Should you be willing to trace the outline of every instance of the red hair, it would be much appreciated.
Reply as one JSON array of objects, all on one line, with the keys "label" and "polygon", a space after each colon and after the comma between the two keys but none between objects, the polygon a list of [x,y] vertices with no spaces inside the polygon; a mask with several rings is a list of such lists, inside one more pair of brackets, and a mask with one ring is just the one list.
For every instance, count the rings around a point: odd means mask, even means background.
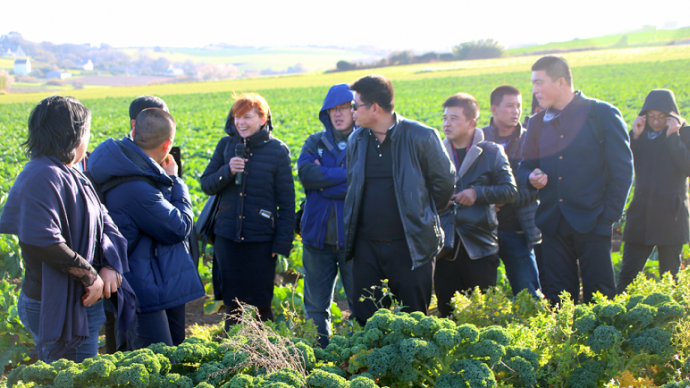
[{"label": "red hair", "polygon": [[249,112],[250,110],[255,109],[258,114],[263,118],[268,118],[269,114],[269,106],[264,97],[256,93],[245,93],[238,95],[233,95],[235,101],[229,113],[229,117],[233,118],[236,116],[241,116]]}]

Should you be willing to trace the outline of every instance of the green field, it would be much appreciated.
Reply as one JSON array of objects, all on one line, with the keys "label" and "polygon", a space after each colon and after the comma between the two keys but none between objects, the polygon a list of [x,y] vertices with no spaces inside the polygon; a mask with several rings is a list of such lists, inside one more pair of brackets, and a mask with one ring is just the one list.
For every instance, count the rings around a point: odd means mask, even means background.
[{"label": "green field", "polygon": [[[585,48],[594,48],[631,47],[654,46],[665,45],[670,43],[690,40],[690,27],[678,28],[680,29],[664,30],[638,31],[621,34],[616,34],[593,38],[583,39],[576,39],[564,42],[556,42],[540,45],[517,48],[506,50],[507,55],[522,55],[549,50],[569,50]],[[624,44],[621,39],[628,39]]]}]

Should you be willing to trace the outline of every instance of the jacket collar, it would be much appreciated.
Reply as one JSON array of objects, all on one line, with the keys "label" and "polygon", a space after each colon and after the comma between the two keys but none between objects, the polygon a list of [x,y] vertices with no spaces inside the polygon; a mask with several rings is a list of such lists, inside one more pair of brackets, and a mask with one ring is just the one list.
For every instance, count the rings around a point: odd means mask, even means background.
[{"label": "jacket collar", "polygon": [[397,113],[398,112],[393,112],[393,113],[395,120],[394,130],[392,134],[391,135],[391,140],[396,139],[399,135],[400,132],[403,127],[402,125],[399,125],[405,121],[405,118]]},{"label": "jacket collar", "polygon": [[[482,148],[477,145],[483,141],[484,141],[484,134],[482,130],[478,128],[475,128],[472,144],[463,161],[460,167],[457,172],[456,178],[456,182],[460,180],[483,152]],[[444,141],[444,145],[449,155],[453,155],[453,147],[449,139],[445,138]]]}]

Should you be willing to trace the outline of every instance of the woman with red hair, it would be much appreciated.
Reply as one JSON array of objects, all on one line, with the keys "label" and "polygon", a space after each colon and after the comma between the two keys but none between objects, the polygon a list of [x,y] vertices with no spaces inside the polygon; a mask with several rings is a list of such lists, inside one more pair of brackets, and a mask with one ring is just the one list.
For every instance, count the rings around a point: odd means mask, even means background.
[{"label": "woman with red hair", "polygon": [[[273,137],[270,109],[265,99],[256,92],[238,95],[229,113],[225,128],[226,136],[221,138],[209,163],[201,178],[201,188],[207,195],[220,195],[220,203],[215,217],[214,234],[214,250],[221,277],[221,295],[226,307],[226,312],[230,313],[238,307],[234,299],[257,307],[262,321],[274,318],[271,309],[277,255],[289,256],[294,235],[295,199],[294,186],[289,149],[283,142]],[[233,322],[229,319],[226,323],[226,331]]]}]

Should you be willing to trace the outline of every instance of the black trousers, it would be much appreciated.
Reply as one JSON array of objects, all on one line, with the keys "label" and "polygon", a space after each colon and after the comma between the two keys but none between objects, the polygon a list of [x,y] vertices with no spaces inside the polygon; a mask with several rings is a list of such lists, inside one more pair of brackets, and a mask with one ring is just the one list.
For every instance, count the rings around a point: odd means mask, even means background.
[{"label": "black trousers", "polygon": [[578,264],[582,279],[582,286],[585,303],[589,303],[594,292],[598,291],[612,299],[616,293],[615,279],[611,257],[611,236],[603,236],[592,232],[586,233],[578,233],[562,216],[555,234],[551,236],[544,234],[542,248],[546,281],[546,288],[542,288],[546,297],[553,304],[560,302],[559,294],[563,291],[567,291],[576,302],[580,299],[580,282],[578,274]]},{"label": "black trousers", "polygon": [[[420,311],[426,314],[431,299],[433,263],[430,261],[414,269],[409,249],[405,239],[386,241],[375,241],[359,238],[355,243],[354,261],[352,270],[356,317],[357,321],[362,325],[376,312],[377,308],[371,300],[360,301],[361,295],[370,296],[371,286],[381,286],[381,280],[387,279],[390,290],[401,304],[406,306],[402,311],[409,312]],[[383,306],[390,306],[391,299],[387,298],[382,301]],[[381,290],[377,289],[375,294],[378,301],[382,296]]]},{"label": "black trousers", "polygon": [[[443,259],[436,260],[436,267],[434,273],[434,287],[438,302],[438,308],[439,312],[442,317],[447,317],[453,312],[450,303],[456,291],[461,292],[470,291],[477,287],[483,290],[496,285],[497,275],[497,271],[500,261],[498,255],[492,255],[473,260],[468,255],[466,249],[462,246],[457,246],[460,242],[460,238],[456,238],[456,249],[460,249],[454,262]],[[455,255],[448,255],[447,257],[452,257]]]},{"label": "black trousers", "polygon": [[[228,314],[232,314],[237,307],[236,298],[241,302],[257,307],[261,320],[272,320],[273,316],[271,308],[275,275],[276,259],[272,257],[273,242],[238,243],[216,235],[214,243],[214,252],[220,271],[222,289],[221,293]],[[226,320],[226,329],[232,324],[237,323],[233,320]]]},{"label": "black trousers", "polygon": [[[617,285],[617,293],[622,293],[644,267],[655,246],[651,245],[636,244],[626,242],[624,246],[623,260],[622,266]],[[659,272],[660,276],[669,271],[674,276],[678,273],[680,269],[683,244],[678,245],[661,245],[657,246],[659,267]]]}]

